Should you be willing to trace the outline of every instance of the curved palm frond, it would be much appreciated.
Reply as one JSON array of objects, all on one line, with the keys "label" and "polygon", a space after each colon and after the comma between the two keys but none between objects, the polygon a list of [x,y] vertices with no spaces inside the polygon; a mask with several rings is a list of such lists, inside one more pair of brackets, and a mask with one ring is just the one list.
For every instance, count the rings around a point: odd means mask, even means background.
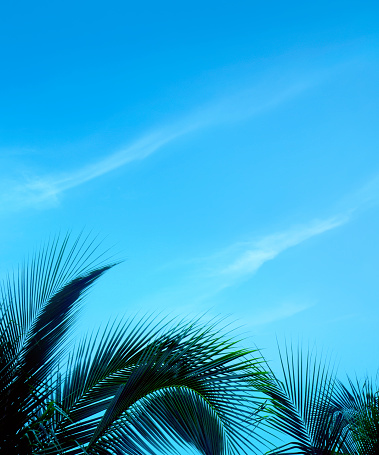
[{"label": "curved palm frond", "polygon": [[379,386],[367,378],[362,385],[357,379],[354,383],[349,377],[348,379],[349,387],[345,386],[341,381],[337,382],[336,392],[333,402],[334,407],[333,411],[343,417],[348,435],[346,439],[346,445],[348,452],[360,455],[373,455],[379,453]]},{"label": "curved palm frond", "polygon": [[[0,403],[3,410],[0,420],[0,448],[7,453],[27,453],[28,442],[27,437],[30,431],[35,432],[35,426],[41,416],[46,417],[44,405],[55,386],[55,372],[67,346],[66,341],[85,292],[111,265],[103,265],[93,268],[97,247],[93,241],[77,239],[69,249],[69,235],[61,242],[57,239],[48,244],[39,254],[2,285],[0,292],[0,341],[2,348],[0,378]],[[99,263],[99,255],[95,258]]]},{"label": "curved palm frond", "polygon": [[218,324],[204,326],[198,321],[190,323],[156,322],[153,318],[115,323],[102,332],[85,339],[74,350],[68,340],[69,334],[85,293],[95,281],[115,264],[99,263],[94,242],[76,240],[70,248],[67,236],[62,242],[55,240],[4,284],[0,292],[0,345],[2,349],[0,363],[0,401],[3,411],[0,421],[0,448],[2,452],[12,454],[155,454],[159,450],[175,452],[175,444],[191,446],[204,455],[221,455],[243,453],[254,448],[253,428],[256,422],[251,416],[258,412],[260,400],[252,394],[250,379],[264,375],[258,367],[262,359],[251,351],[237,348],[235,341],[221,335]]},{"label": "curved palm frond", "polygon": [[[251,358],[252,351],[236,349],[235,342],[222,337],[210,327],[202,327],[200,323],[192,324],[181,323],[171,328],[150,326],[148,321],[141,321],[131,330],[130,321],[118,327],[111,326],[98,342],[94,339],[81,345],[76,355],[71,359],[70,370],[62,390],[61,405],[67,418],[62,417],[55,431],[62,447],[70,447],[72,428],[76,430],[75,439],[83,445],[88,453],[138,453],[155,453],[159,449],[168,452],[173,442],[191,445],[204,454],[244,453],[244,446],[253,447],[250,424],[252,409],[256,408],[259,400],[251,394],[249,379],[254,375],[260,375],[257,366],[261,358]],[[91,420],[99,412],[99,417]],[[97,345],[96,350],[90,348]]]},{"label": "curved palm frond", "polygon": [[335,382],[335,377],[328,364],[321,362],[309,352],[304,356],[298,348],[296,353],[293,348],[285,346],[284,354],[279,350],[283,379],[278,379],[272,371],[269,380],[253,382],[257,388],[270,398],[271,402],[270,416],[267,424],[291,441],[269,452],[276,455],[289,454],[318,455],[330,455],[344,452],[344,442],[346,438],[345,426],[342,417],[330,411],[334,394]]}]

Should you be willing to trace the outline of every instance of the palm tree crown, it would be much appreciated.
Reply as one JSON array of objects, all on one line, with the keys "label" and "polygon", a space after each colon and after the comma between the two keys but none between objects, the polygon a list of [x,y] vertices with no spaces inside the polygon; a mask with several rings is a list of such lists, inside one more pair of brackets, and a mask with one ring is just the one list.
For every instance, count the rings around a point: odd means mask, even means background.
[{"label": "palm tree crown", "polygon": [[96,280],[116,264],[103,262],[93,241],[77,239],[71,246],[67,235],[61,242],[58,238],[51,242],[15,274],[6,279],[0,290],[0,403],[3,411],[0,417],[0,451],[9,454],[151,454],[174,451],[177,445],[189,445],[203,455],[220,455],[244,453],[255,448],[251,433],[259,399],[252,394],[249,380],[262,374],[259,370],[260,357],[255,358],[252,351],[237,348],[236,342],[219,334],[219,328],[214,323],[204,327],[199,320],[190,323],[170,321],[157,323],[153,317],[112,323],[103,331],[86,338],[73,347],[70,337],[73,325],[87,291]]},{"label": "palm tree crown", "polygon": [[280,354],[282,372],[281,379],[271,371],[269,375],[252,377],[252,384],[269,398],[270,408],[265,423],[280,435],[285,437],[288,442],[270,451],[271,455],[374,455],[379,453],[379,387],[367,379],[362,385],[357,381],[355,385],[350,379],[348,388],[339,381],[329,363],[319,359],[308,351],[305,355],[300,348],[295,350],[286,346]]}]

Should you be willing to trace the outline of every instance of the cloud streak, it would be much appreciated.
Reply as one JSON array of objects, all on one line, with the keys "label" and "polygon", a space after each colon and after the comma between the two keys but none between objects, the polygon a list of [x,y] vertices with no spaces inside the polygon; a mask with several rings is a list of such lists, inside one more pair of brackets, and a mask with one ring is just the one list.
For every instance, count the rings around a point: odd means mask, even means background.
[{"label": "cloud streak", "polygon": [[27,178],[22,182],[5,182],[1,190],[0,207],[3,211],[22,209],[29,207],[40,208],[47,208],[59,205],[60,196],[66,191],[84,184],[100,177],[132,162],[144,160],[165,146],[185,135],[207,127],[241,121],[273,109],[293,98],[315,85],[316,81],[310,81],[293,84],[266,96],[260,95],[258,100],[257,90],[247,90],[201,107],[196,111],[181,118],[166,126],[145,133],[138,139],[117,151],[112,153],[97,161],[65,173],[54,173],[40,177]]},{"label": "cloud streak", "polygon": [[13,185],[10,190],[2,192],[1,205],[4,208],[24,208],[30,206],[38,208],[54,206],[58,204],[60,195],[66,191],[86,183],[125,165],[134,161],[145,159],[162,147],[187,132],[184,128],[174,128],[170,131],[164,131],[148,133],[138,140],[117,152],[110,155],[98,161],[68,173],[47,176],[40,178],[30,179],[23,183]]},{"label": "cloud streak", "polygon": [[[170,267],[165,268],[161,271],[167,275],[169,284],[164,286],[165,278],[161,280],[164,287],[154,294],[147,297],[142,306],[149,305],[153,308],[157,307],[176,312],[177,302],[180,302],[180,312],[184,309],[189,313],[195,314],[213,307],[212,314],[218,297],[226,289],[235,287],[252,278],[264,265],[289,249],[297,246],[310,239],[337,228],[349,222],[351,218],[350,214],[342,214],[330,218],[313,221],[245,242],[239,242],[231,245],[210,256],[191,260],[182,264],[182,271],[179,263],[172,264],[172,268],[175,269],[175,285],[172,285],[172,271]],[[265,309],[254,308],[254,316],[250,325],[263,325],[287,318],[304,311],[313,306],[314,302],[299,302],[297,297],[296,300],[289,299],[271,304]],[[238,314],[238,304],[233,309],[233,313]],[[245,305],[240,311],[246,314]]]},{"label": "cloud streak", "polygon": [[280,321],[284,319],[287,319],[297,314],[307,310],[315,305],[311,303],[291,301],[285,301],[287,302],[282,302],[268,309],[261,311],[255,311],[254,316],[251,321],[250,326],[258,326],[270,324],[274,322]]},{"label": "cloud streak", "polygon": [[230,283],[253,274],[267,262],[274,259],[281,253],[288,249],[297,245],[311,238],[336,228],[348,222],[350,218],[349,215],[345,214],[323,220],[316,220],[306,225],[297,226],[283,232],[272,234],[251,242],[239,243],[231,247],[223,253],[230,260],[223,266],[214,272],[220,276],[228,278]]}]

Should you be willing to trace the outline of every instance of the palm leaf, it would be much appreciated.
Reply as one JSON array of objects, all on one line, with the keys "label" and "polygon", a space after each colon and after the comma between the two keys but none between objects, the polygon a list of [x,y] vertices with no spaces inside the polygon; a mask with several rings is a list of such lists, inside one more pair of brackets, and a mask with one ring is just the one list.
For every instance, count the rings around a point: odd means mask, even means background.
[{"label": "palm leaf", "polygon": [[27,265],[20,269],[17,276],[9,277],[1,288],[1,315],[0,324],[1,342],[5,347],[2,353],[0,380],[1,404],[5,410],[0,419],[2,441],[0,448],[21,451],[20,446],[24,447],[31,434],[37,435],[36,424],[39,429],[47,416],[45,406],[56,385],[56,368],[64,352],[67,340],[84,293],[112,264],[91,269],[96,248],[92,242],[88,242],[88,237],[81,244],[77,238],[72,247],[68,249],[69,237],[67,235],[60,244],[59,239],[53,241]]},{"label": "palm leaf", "polygon": [[[244,446],[253,448],[254,442],[250,439],[252,427],[251,414],[260,402],[252,393],[249,380],[254,375],[263,374],[256,368],[261,359],[251,357],[252,352],[235,348],[235,343],[200,325],[182,323],[169,329],[162,324],[157,328],[146,320],[138,322],[132,330],[129,321],[117,327],[112,326],[99,339],[95,338],[82,344],[71,360],[70,369],[62,394],[62,408],[68,417],[62,418],[56,428],[60,444],[72,453],[80,453],[79,449],[72,448],[72,432],[75,428],[75,440],[84,445],[88,453],[102,453],[114,446],[113,451],[122,443],[122,453],[134,453],[137,444],[139,453],[150,453],[151,447],[159,448],[167,452],[173,441],[192,445],[204,453],[210,453],[210,440],[214,441],[212,450],[216,450],[216,439],[222,438],[218,442],[218,450],[211,453],[244,453]],[[182,411],[191,407],[198,411],[187,415]],[[142,431],[141,420],[145,422],[147,431]],[[101,417],[93,418],[99,412]]]},{"label": "palm leaf", "polygon": [[289,442],[271,451],[271,453],[278,455],[284,454],[327,455],[343,453],[345,436],[344,425],[341,417],[331,412],[331,407],[335,384],[335,377],[328,364],[319,361],[316,356],[312,356],[309,350],[304,356],[299,348],[296,352],[292,347],[285,346],[284,354],[279,350],[283,379],[281,380],[271,372],[269,380],[254,382],[255,386],[271,399],[270,417],[268,421],[270,427],[279,432],[279,435],[284,435]]},{"label": "palm leaf", "polygon": [[216,324],[204,326],[198,321],[191,322],[157,321],[153,318],[143,318],[139,321],[122,321],[110,325],[105,331],[86,338],[75,349],[68,343],[71,330],[85,293],[98,278],[113,265],[99,263],[94,242],[76,240],[71,248],[68,236],[61,242],[54,240],[13,276],[7,279],[0,291],[0,344],[2,348],[0,378],[0,402],[4,411],[0,421],[0,448],[4,453],[25,454],[139,454],[175,451],[175,446],[188,445],[203,454],[221,455],[241,453],[255,449],[254,430],[258,421],[254,416],[259,412],[261,400],[253,394],[250,384],[251,378],[263,375],[259,367],[261,360],[251,351],[238,348],[235,341],[220,334],[220,327]]},{"label": "palm leaf", "polygon": [[338,380],[335,396],[333,402],[335,414],[341,415],[345,423],[347,436],[346,441],[346,447],[351,453],[355,453],[361,455],[371,455],[379,453],[379,386],[367,378],[362,385],[357,379],[354,383],[350,378],[348,378],[348,387]]}]

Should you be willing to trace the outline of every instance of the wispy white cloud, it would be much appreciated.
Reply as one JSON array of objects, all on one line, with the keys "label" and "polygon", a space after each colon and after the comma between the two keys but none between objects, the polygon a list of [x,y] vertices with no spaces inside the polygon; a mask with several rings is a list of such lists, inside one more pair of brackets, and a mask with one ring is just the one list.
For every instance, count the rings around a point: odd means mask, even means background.
[{"label": "wispy white cloud", "polygon": [[[168,276],[169,282],[166,286],[147,296],[143,302],[143,307],[161,308],[175,313],[177,305],[180,301],[180,312],[185,311],[189,314],[197,314],[211,308],[211,314],[217,313],[217,304],[223,291],[239,286],[243,282],[252,278],[264,265],[289,249],[297,246],[310,239],[337,228],[349,222],[350,214],[342,214],[337,216],[321,220],[316,220],[244,242],[235,243],[207,257],[191,259],[182,264],[182,270],[178,262],[171,266],[175,271],[175,279],[172,278],[172,271],[169,267],[161,269],[162,276],[159,281],[164,285],[165,281],[164,276]],[[272,302],[266,309],[251,308],[251,325],[261,325],[288,318],[306,310],[313,306],[314,302],[290,298],[279,302]],[[238,317],[239,312],[246,314],[246,304],[241,303],[241,309],[237,302],[233,307],[233,313]]]},{"label": "wispy white cloud", "polygon": [[1,207],[4,209],[18,208],[18,209],[32,206],[37,208],[41,207],[45,208],[57,205],[59,201],[59,197],[63,192],[83,184],[97,178],[131,162],[144,159],[165,145],[186,132],[184,127],[178,127],[170,129],[162,130],[158,132],[152,132],[145,135],[128,146],[116,152],[111,154],[100,160],[69,172],[49,175],[42,177],[27,178],[25,182],[20,183],[16,182],[4,189],[1,196]]},{"label": "wispy white cloud", "polygon": [[42,208],[54,207],[59,204],[60,196],[68,190],[91,181],[132,162],[146,159],[166,145],[187,134],[208,127],[233,122],[237,122],[275,108],[302,93],[317,83],[313,79],[292,84],[279,90],[274,90],[264,96],[258,96],[257,90],[246,90],[203,106],[166,126],[149,131],[133,142],[108,155],[103,158],[76,169],[63,173],[59,172],[37,177],[28,177],[20,182],[3,182],[0,195],[0,210],[15,210],[29,207]]},{"label": "wispy white cloud", "polygon": [[365,184],[356,190],[346,195],[346,197],[341,201],[340,205],[345,208],[351,213],[358,212],[369,209],[373,207],[377,207],[379,204],[379,174],[376,174],[366,181]]},{"label": "wispy white cloud", "polygon": [[287,319],[311,308],[314,306],[314,303],[308,302],[298,302],[294,300],[289,300],[287,301],[281,302],[264,310],[259,311],[255,310],[254,315],[249,323],[250,326],[257,326],[264,325]]},{"label": "wispy white cloud", "polygon": [[[160,268],[160,272],[169,276],[170,284],[147,297],[143,304],[175,312],[177,307],[177,303],[180,302],[180,311],[195,315],[202,311],[211,310],[210,317],[218,312],[217,305],[219,294],[228,289],[235,287],[252,278],[263,266],[288,250],[300,245],[308,240],[338,228],[348,223],[361,211],[379,205],[379,177],[374,177],[361,188],[347,196],[340,204],[341,212],[334,216],[323,219],[315,219],[307,223],[290,227],[281,231],[272,233],[241,242],[234,243],[206,257],[190,258],[182,262],[178,261]],[[249,318],[249,325],[262,325],[289,318],[314,306],[316,302],[302,301],[297,297],[278,302],[271,302],[267,309],[252,308]],[[233,312],[238,318],[238,310],[246,316],[246,305],[242,303],[241,308],[237,302],[233,307]],[[175,285],[172,285],[172,272],[175,268]],[[164,278],[160,281],[164,283]]]},{"label": "wispy white cloud", "polygon": [[265,263],[274,259],[281,253],[292,247],[298,245],[311,238],[336,228],[348,222],[351,216],[347,214],[342,214],[337,216],[322,220],[315,220],[307,224],[293,227],[284,231],[268,235],[261,238],[250,241],[237,243],[220,252],[212,258],[208,259],[209,264],[208,267],[210,275],[216,276],[222,278],[223,288],[228,287],[256,273]]}]

